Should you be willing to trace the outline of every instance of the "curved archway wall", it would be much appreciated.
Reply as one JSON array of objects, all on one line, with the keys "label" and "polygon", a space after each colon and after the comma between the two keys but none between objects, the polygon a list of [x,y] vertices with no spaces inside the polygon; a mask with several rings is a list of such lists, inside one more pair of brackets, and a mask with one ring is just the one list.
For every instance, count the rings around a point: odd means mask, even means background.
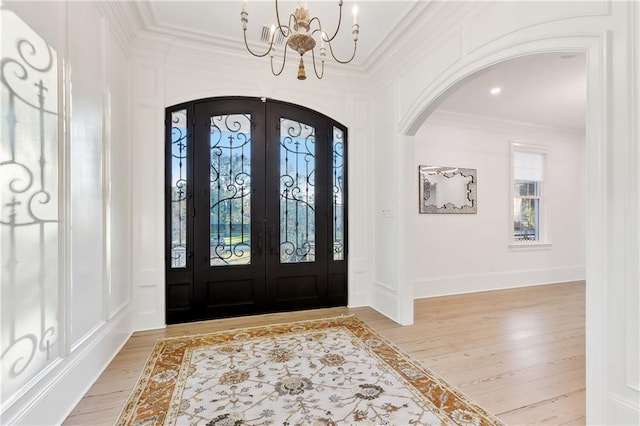
[{"label": "curved archway wall", "polygon": [[[429,235],[417,235],[417,185],[414,135],[441,99],[467,77],[499,62],[525,55],[547,52],[585,52],[587,59],[587,247],[586,251],[587,279],[587,421],[592,424],[635,424],[639,423],[638,320],[639,191],[638,166],[639,60],[640,42],[639,37],[640,12],[637,2],[531,3],[499,2],[479,5],[464,5],[437,24],[442,31],[437,37],[424,33],[424,41],[413,44],[411,52],[421,55],[394,59],[404,65],[379,80],[382,87],[374,99],[373,125],[376,151],[376,171],[387,165],[385,172],[376,175],[376,229],[376,260],[372,297],[372,306],[403,324],[412,324],[416,264],[427,262],[416,249],[419,239],[428,239]],[[396,147],[390,158],[389,141]],[[396,126],[388,126],[393,118]]]},{"label": "curved archway wall", "polygon": [[[479,180],[478,193],[480,204],[476,215],[417,215],[412,235],[430,235],[428,239],[414,241],[415,251],[428,261],[414,262],[415,298],[507,288],[530,285],[585,280],[586,216],[586,169],[585,140],[586,78],[585,55],[577,52],[570,55],[564,53],[535,54],[507,60],[475,73],[464,80],[465,85],[450,96],[432,113],[417,131],[414,138],[414,164],[438,164],[477,168]],[[511,144],[515,141],[528,145],[543,147],[547,153],[544,190],[544,246],[515,247],[511,245],[512,228],[509,224],[511,201],[511,173],[510,166]],[[524,106],[537,113],[526,122],[513,122],[494,112],[500,105],[515,109],[514,115]],[[549,119],[550,110],[557,117],[564,112],[564,119],[555,127],[536,125],[537,120]],[[504,93],[499,96],[489,96],[489,83],[503,87]],[[531,86],[551,88],[549,93],[532,92]],[[470,115],[455,108],[472,108],[476,106],[476,112]],[[476,98],[478,89],[487,93],[482,102]],[[568,122],[577,108],[581,115]],[[560,104],[573,106],[566,110],[557,108]]]}]

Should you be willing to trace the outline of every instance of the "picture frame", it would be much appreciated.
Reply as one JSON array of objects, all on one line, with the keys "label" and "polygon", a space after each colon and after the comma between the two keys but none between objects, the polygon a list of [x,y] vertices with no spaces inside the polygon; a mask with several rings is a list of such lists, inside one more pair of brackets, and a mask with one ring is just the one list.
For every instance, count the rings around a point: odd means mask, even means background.
[{"label": "picture frame", "polygon": [[441,166],[419,165],[418,169],[419,175],[419,214],[473,214],[477,213],[477,169]]}]

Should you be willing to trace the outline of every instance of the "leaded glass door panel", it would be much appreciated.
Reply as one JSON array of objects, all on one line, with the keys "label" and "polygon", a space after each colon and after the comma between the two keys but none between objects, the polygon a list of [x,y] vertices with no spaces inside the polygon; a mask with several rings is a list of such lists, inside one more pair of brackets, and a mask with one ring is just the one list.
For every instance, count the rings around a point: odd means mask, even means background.
[{"label": "leaded glass door panel", "polygon": [[327,302],[328,229],[327,224],[328,176],[327,124],[317,113],[290,105],[270,104],[267,108],[267,163],[271,165],[267,170],[268,193],[267,204],[267,220],[269,236],[269,252],[267,257],[268,301],[269,306],[286,309],[325,306]]},{"label": "leaded glass door panel", "polygon": [[344,154],[346,129],[322,115],[302,107],[275,101],[246,98],[218,98],[177,105],[167,109],[167,194],[166,198],[167,238],[167,323],[285,310],[346,305],[346,164]]},{"label": "leaded glass door panel", "polygon": [[195,215],[193,219],[194,225],[194,305],[198,306],[201,318],[209,318],[258,312],[264,310],[265,298],[265,261],[263,250],[265,209],[264,204],[265,157],[264,150],[264,105],[258,100],[229,100],[225,102],[203,102],[195,105],[194,194]]}]

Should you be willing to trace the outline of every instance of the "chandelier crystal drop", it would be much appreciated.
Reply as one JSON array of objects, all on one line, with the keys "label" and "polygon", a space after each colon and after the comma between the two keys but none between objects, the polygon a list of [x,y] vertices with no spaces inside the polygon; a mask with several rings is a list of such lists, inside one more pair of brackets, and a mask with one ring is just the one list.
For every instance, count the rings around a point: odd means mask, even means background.
[{"label": "chandelier crystal drop", "polygon": [[[283,72],[286,62],[288,49],[292,49],[300,55],[297,78],[305,81],[306,75],[303,56],[307,52],[311,51],[314,73],[318,79],[322,79],[324,74],[324,63],[327,56],[327,45],[332,58],[340,64],[346,64],[352,61],[355,57],[359,32],[359,25],[357,21],[357,7],[353,9],[352,37],[354,44],[352,56],[346,60],[341,60],[335,56],[332,44],[338,33],[342,22],[342,12],[343,0],[338,0],[339,14],[337,29],[330,37],[323,29],[319,17],[310,17],[306,0],[298,0],[297,6],[294,12],[290,14],[286,26],[281,23],[278,4],[278,0],[275,0],[275,10],[277,25],[272,25],[269,33],[267,50],[263,53],[255,53],[249,46],[247,39],[248,13],[247,8],[248,0],[242,0],[241,21],[246,49],[254,56],[263,57],[270,55],[272,75],[278,76]],[[274,65],[274,60],[276,49],[274,40],[276,36],[284,38],[285,46],[282,52],[282,62],[279,68]],[[316,63],[316,48],[319,44],[318,53],[320,65]]]}]

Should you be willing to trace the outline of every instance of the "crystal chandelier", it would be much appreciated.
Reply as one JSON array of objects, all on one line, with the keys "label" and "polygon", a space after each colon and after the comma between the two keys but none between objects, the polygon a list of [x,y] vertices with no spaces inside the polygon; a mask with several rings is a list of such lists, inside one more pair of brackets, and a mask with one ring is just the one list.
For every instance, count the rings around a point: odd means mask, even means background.
[{"label": "crystal chandelier", "polygon": [[[253,56],[264,57],[270,54],[272,74],[278,77],[284,69],[287,57],[287,51],[289,47],[300,55],[297,78],[304,81],[306,77],[303,55],[307,52],[311,52],[314,71],[317,78],[322,79],[324,72],[324,64],[327,53],[327,44],[331,55],[336,62],[343,64],[351,62],[355,56],[356,52],[359,30],[359,26],[357,22],[357,7],[353,9],[352,35],[354,44],[352,56],[346,60],[339,60],[334,53],[332,43],[339,31],[342,19],[342,11],[343,1],[339,0],[339,16],[337,28],[331,37],[324,32],[319,17],[311,17],[307,7],[306,0],[298,0],[297,6],[294,12],[289,16],[287,26],[281,23],[278,5],[278,0],[275,0],[275,9],[277,25],[272,25],[269,34],[267,51],[263,53],[256,53],[252,51],[247,42],[247,27],[248,21],[247,0],[242,0],[241,19],[244,37],[244,42],[247,49]],[[282,63],[278,70],[274,65],[274,59],[276,48],[274,41],[276,33],[286,41],[282,56]],[[320,43],[319,53],[320,67],[316,63],[316,48],[317,44],[316,37]]]}]

